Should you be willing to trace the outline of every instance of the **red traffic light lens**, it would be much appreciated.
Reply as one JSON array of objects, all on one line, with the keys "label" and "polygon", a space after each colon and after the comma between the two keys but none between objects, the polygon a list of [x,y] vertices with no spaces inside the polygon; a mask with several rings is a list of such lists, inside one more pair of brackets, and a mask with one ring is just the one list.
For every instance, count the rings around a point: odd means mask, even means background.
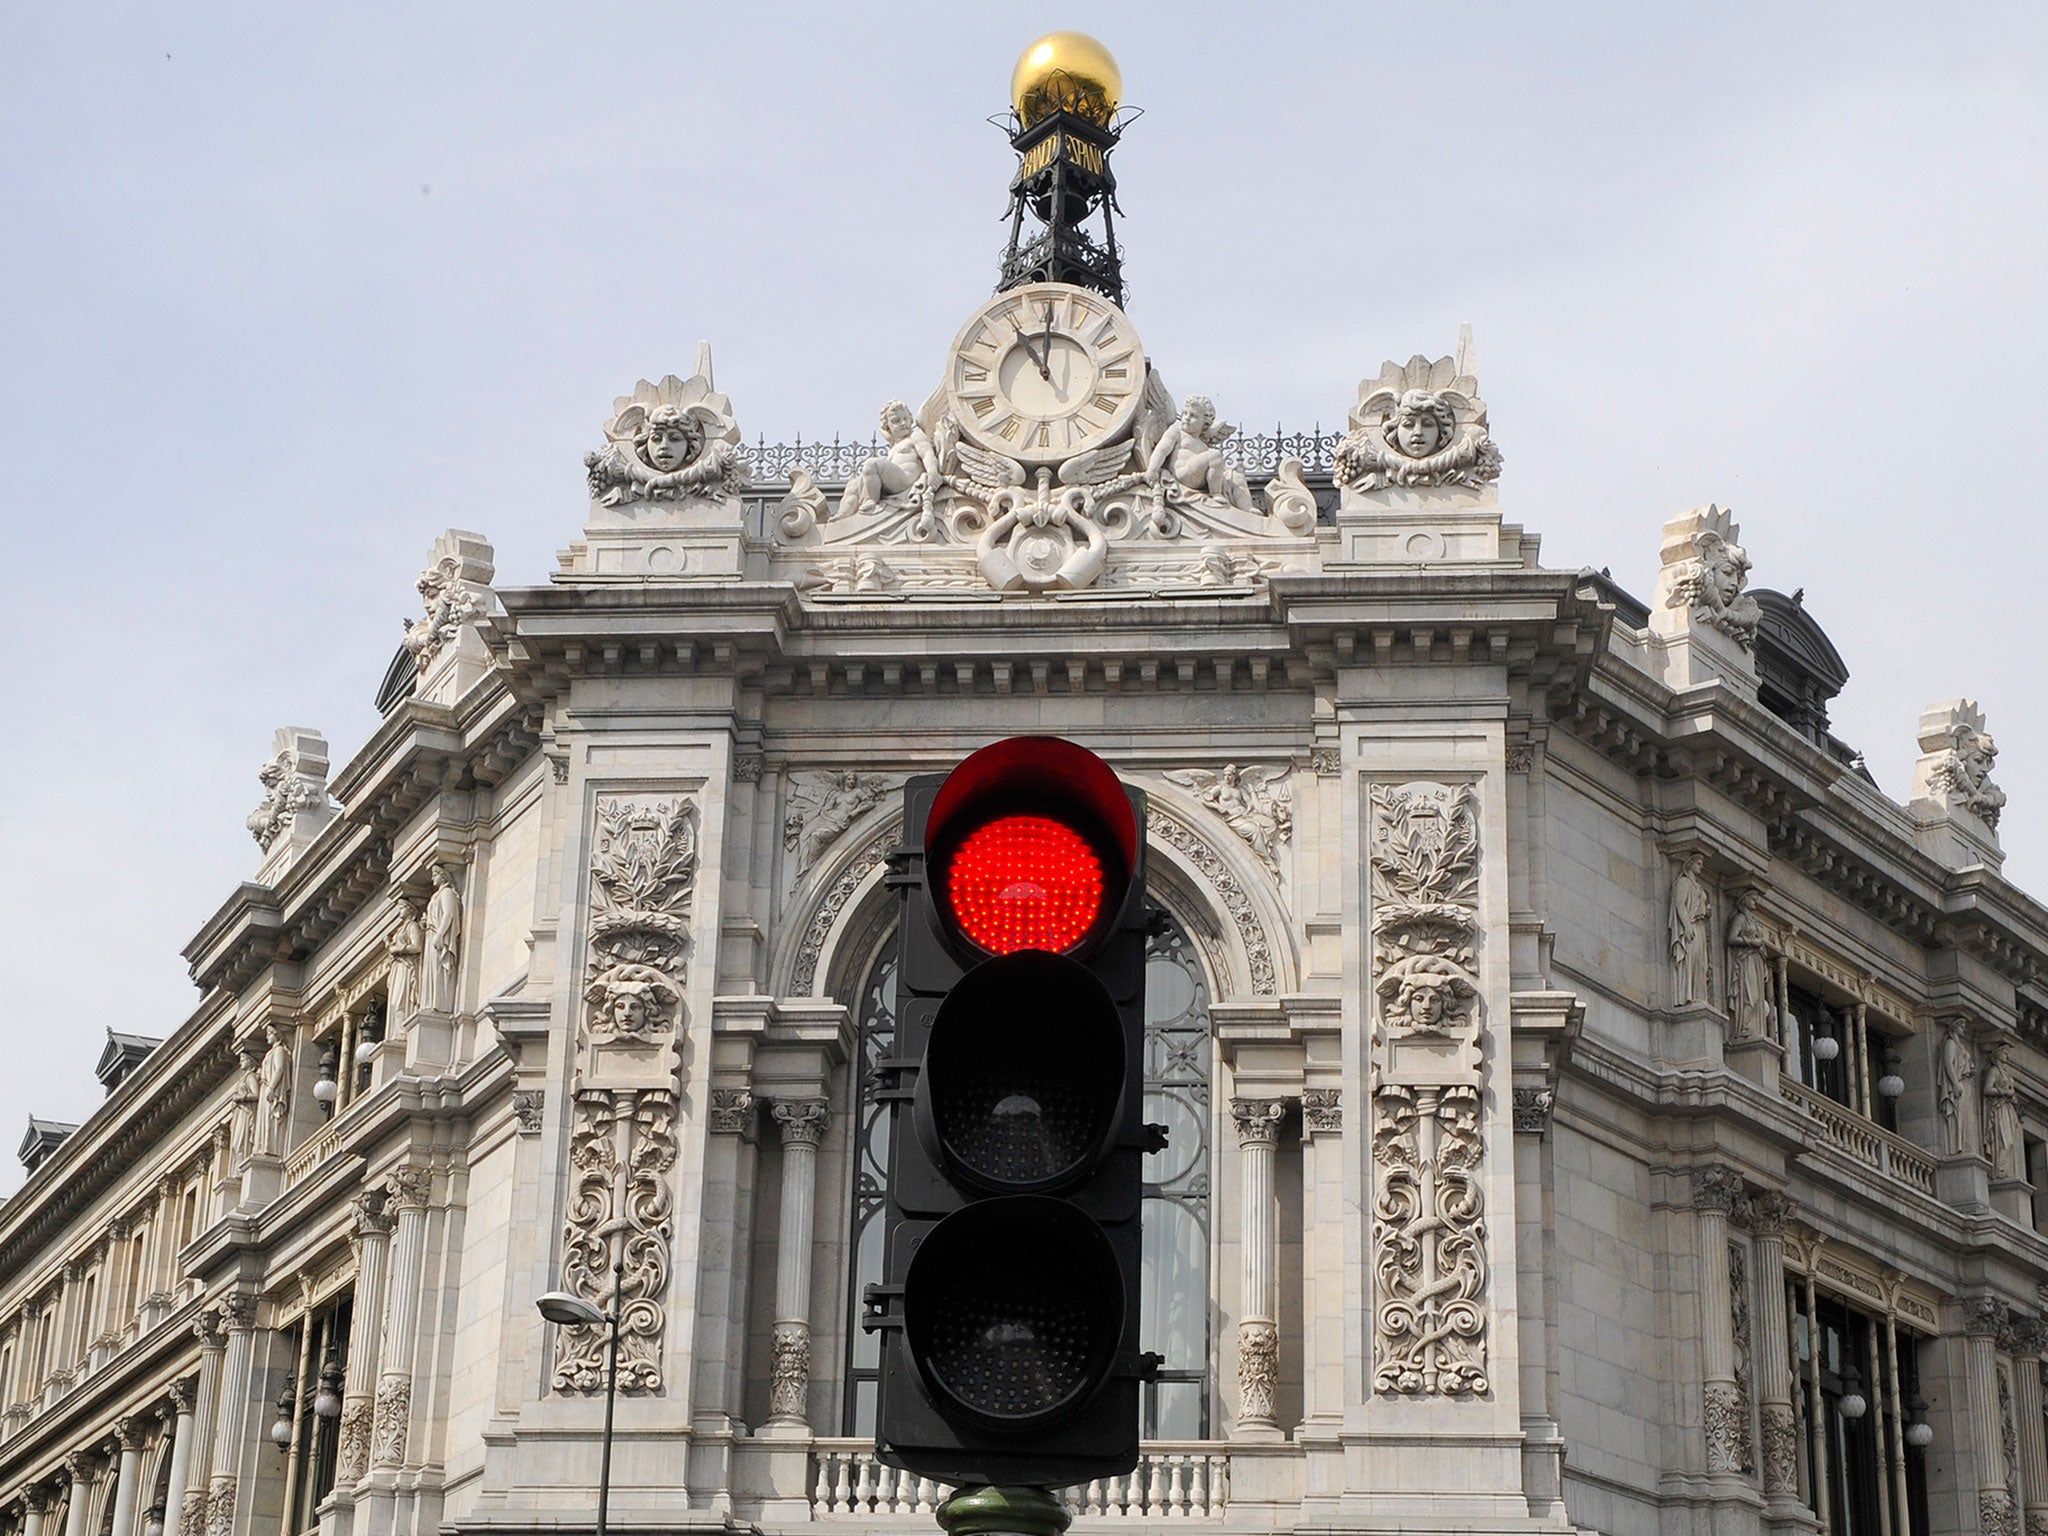
[{"label": "red traffic light lens", "polygon": [[1094,928],[1103,910],[1105,887],[1102,860],[1090,842],[1070,827],[1042,815],[1008,815],[989,821],[968,834],[953,853],[945,872],[945,899],[953,919],[971,941],[995,956],[1031,949],[1062,953],[1077,944]]}]

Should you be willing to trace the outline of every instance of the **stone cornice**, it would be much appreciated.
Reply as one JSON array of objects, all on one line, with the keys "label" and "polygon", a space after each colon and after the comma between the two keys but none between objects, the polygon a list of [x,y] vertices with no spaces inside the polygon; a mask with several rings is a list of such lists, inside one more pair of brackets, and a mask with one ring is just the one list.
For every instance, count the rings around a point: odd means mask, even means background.
[{"label": "stone cornice", "polygon": [[93,1201],[124,1180],[135,1179],[138,1189],[160,1170],[147,1154],[169,1140],[233,1066],[232,1013],[217,1004],[205,1006],[146,1059],[26,1180],[20,1189],[0,1207],[0,1287],[12,1292],[14,1280],[47,1243],[63,1233]]}]

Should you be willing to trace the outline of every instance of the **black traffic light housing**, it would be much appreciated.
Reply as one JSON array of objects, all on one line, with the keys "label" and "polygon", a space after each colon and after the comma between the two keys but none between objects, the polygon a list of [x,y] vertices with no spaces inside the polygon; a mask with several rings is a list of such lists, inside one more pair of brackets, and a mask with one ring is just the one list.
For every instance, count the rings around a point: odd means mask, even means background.
[{"label": "black traffic light housing", "polygon": [[882,1096],[892,1101],[884,1283],[868,1289],[864,1326],[883,1332],[876,1446],[882,1461],[946,1483],[1058,1486],[1126,1473],[1138,1464],[1139,1384],[1147,1365],[1137,1353],[1143,1154],[1160,1143],[1143,1119],[1146,908],[1144,897],[1145,800],[1091,753],[1054,737],[999,740],[946,774],[916,777],[905,786],[905,841],[890,878],[902,891],[896,1043]]}]

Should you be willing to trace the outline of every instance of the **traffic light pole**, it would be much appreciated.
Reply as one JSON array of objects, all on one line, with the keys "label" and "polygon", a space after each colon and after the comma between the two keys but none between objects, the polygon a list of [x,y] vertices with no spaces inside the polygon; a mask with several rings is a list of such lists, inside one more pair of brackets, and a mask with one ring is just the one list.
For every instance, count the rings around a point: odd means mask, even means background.
[{"label": "traffic light pole", "polygon": [[1049,1489],[1035,1486],[979,1486],[964,1487],[942,1502],[935,1513],[939,1526],[950,1536],[1062,1536],[1073,1518]]}]

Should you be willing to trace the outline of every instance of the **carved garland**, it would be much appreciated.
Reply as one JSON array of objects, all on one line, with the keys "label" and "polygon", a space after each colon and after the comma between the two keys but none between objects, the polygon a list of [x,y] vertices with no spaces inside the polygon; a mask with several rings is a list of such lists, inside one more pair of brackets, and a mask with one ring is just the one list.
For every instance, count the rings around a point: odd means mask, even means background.
[{"label": "carved garland", "polygon": [[1254,995],[1271,996],[1277,992],[1276,970],[1266,936],[1247,892],[1219,855],[1181,821],[1155,803],[1150,807],[1149,831],[1185,857],[1207,880],[1235,925],[1244,948]]},{"label": "carved garland", "polygon": [[[573,1083],[570,1146],[571,1187],[565,1221],[563,1279],[567,1289],[603,1310],[619,1306],[618,1386],[631,1394],[663,1391],[662,1354],[673,1230],[673,1199],[669,1174],[676,1160],[682,996],[690,938],[688,919],[697,870],[697,808],[692,801],[643,802],[620,798],[599,803],[591,866],[591,942]],[[596,1392],[605,1388],[606,1330],[596,1327],[564,1327],[558,1333],[553,1379],[557,1390]]]},{"label": "carved garland", "polygon": [[840,913],[867,875],[886,859],[889,850],[901,837],[900,825],[893,823],[869,840],[834,880],[821,901],[803,938],[792,974],[791,994],[797,996],[810,995],[825,942]]},{"label": "carved garland", "polygon": [[1372,1135],[1375,1389],[1405,1394],[1462,1395],[1489,1391],[1486,1346],[1487,1233],[1484,1219],[1483,1052],[1481,1001],[1473,970],[1478,927],[1478,837],[1471,785],[1416,782],[1370,787],[1370,875],[1372,902],[1374,1125]]}]

